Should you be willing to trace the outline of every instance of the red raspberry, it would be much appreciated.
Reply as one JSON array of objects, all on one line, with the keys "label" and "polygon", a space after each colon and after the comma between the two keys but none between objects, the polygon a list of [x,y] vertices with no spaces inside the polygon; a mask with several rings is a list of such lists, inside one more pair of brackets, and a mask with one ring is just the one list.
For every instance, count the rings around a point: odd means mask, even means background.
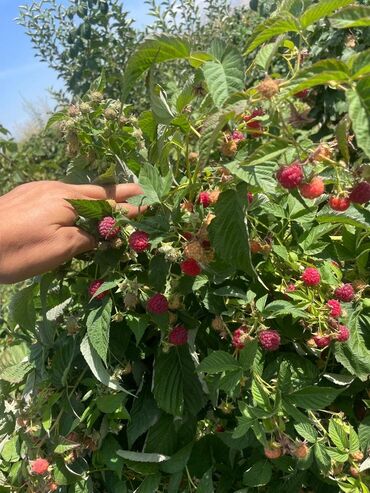
[{"label": "red raspberry", "polygon": [[215,430],[217,433],[221,433],[225,431],[224,427],[222,425],[218,424],[218,426],[217,424]]},{"label": "red raspberry", "polygon": [[141,252],[146,250],[150,248],[149,236],[146,232],[140,231],[135,231],[130,235],[129,240],[129,246],[136,252]]},{"label": "red raspberry", "polygon": [[47,459],[39,458],[34,461],[31,462],[31,469],[32,473],[39,475],[44,475],[48,470],[50,464],[49,463]]},{"label": "red raspberry", "polygon": [[202,192],[199,194],[198,201],[198,202],[206,208],[207,207],[211,204],[211,200],[210,196],[208,192]]},{"label": "red raspberry", "polygon": [[234,130],[232,134],[232,140],[237,143],[239,143],[241,141],[245,140],[245,137],[243,133],[237,130]]},{"label": "red raspberry", "polygon": [[330,309],[330,316],[335,318],[339,318],[340,317],[342,313],[342,309],[341,305],[339,301],[335,299],[330,299],[327,303],[327,305]]},{"label": "red raspberry", "polygon": [[312,178],[312,180],[308,183],[303,183],[299,185],[299,189],[301,194],[304,198],[313,199],[320,197],[320,196],[324,193],[325,189],[324,183],[321,177],[316,176]]},{"label": "red raspberry", "polygon": [[315,343],[318,348],[322,349],[330,345],[331,341],[331,340],[330,336],[314,336],[313,338]]},{"label": "red raspberry", "polygon": [[352,301],[355,295],[355,292],[353,286],[349,283],[347,283],[335,289],[334,294],[335,298],[343,302],[348,302]]},{"label": "red raspberry", "polygon": [[169,334],[169,342],[172,344],[177,346],[186,344],[188,340],[188,333],[187,329],[183,326],[179,325],[172,329]]},{"label": "red raspberry", "polygon": [[243,349],[245,346],[246,335],[248,338],[248,328],[244,326],[240,326],[240,327],[236,329],[233,333],[232,340],[232,345],[237,349]]},{"label": "red raspberry", "polygon": [[[105,281],[99,279],[99,280],[93,280],[89,286],[88,290],[90,297],[93,297],[96,292],[104,282]],[[96,299],[100,300],[103,299],[108,293],[108,291],[104,291],[93,298]]]},{"label": "red raspberry", "polygon": [[358,183],[352,190],[349,196],[349,200],[352,202],[362,204],[367,203],[370,199],[370,183],[369,183],[365,181]]},{"label": "red raspberry", "polygon": [[58,487],[59,486],[55,483],[50,483],[48,486],[50,492],[52,492],[57,491]]},{"label": "red raspberry", "polygon": [[169,307],[167,299],[164,295],[160,293],[157,293],[154,295],[148,300],[147,305],[147,310],[152,313],[157,314],[162,314],[168,311]]},{"label": "red raspberry", "polygon": [[185,239],[189,241],[193,239],[193,234],[190,232],[185,231],[185,232],[182,233],[182,235]]},{"label": "red raspberry", "polygon": [[115,219],[111,216],[107,216],[100,220],[98,224],[98,231],[100,236],[106,240],[112,239],[116,237],[119,233],[120,232],[120,228],[117,224]]},{"label": "red raspberry", "polygon": [[252,192],[248,192],[247,195],[248,203],[251,204],[253,200],[253,196],[254,197]]},{"label": "red raspberry", "polygon": [[299,99],[305,99],[309,94],[309,89],[303,89],[305,90],[298,91],[298,92],[294,94],[294,98],[295,97]]},{"label": "red raspberry", "polygon": [[297,187],[302,181],[304,177],[302,166],[297,162],[295,162],[290,165],[281,167],[278,171],[276,177],[281,186],[287,189],[293,189]]},{"label": "red raspberry", "polygon": [[202,269],[198,262],[194,259],[193,258],[189,258],[180,263],[180,266],[181,270],[184,274],[195,277],[201,273]]},{"label": "red raspberry", "polygon": [[319,271],[315,268],[307,267],[304,271],[301,277],[301,279],[307,287],[308,286],[315,286],[319,284],[321,280],[321,276]]},{"label": "red raspberry", "polygon": [[336,211],[344,211],[348,209],[350,205],[350,200],[348,197],[332,196],[329,199],[329,204],[330,208]]},{"label": "red raspberry", "polygon": [[287,286],[285,291],[288,292],[292,292],[296,291],[296,287],[295,284],[291,283],[289,284],[287,285],[289,286]]},{"label": "red raspberry", "polygon": [[281,339],[279,333],[275,330],[262,330],[258,335],[259,342],[262,348],[268,351],[274,351],[278,349],[280,345]]},{"label": "red raspberry", "polygon": [[259,133],[264,130],[263,129],[262,122],[258,120],[254,120],[254,118],[261,116],[265,114],[263,110],[261,109],[256,109],[258,110],[254,110],[251,114],[243,116],[243,119],[246,123],[248,128],[251,130],[255,131],[255,135],[251,135],[257,138]]},{"label": "red raspberry", "polygon": [[339,325],[338,329],[338,333],[336,338],[338,342],[345,342],[349,339],[350,335],[350,332],[347,326],[343,325]]}]

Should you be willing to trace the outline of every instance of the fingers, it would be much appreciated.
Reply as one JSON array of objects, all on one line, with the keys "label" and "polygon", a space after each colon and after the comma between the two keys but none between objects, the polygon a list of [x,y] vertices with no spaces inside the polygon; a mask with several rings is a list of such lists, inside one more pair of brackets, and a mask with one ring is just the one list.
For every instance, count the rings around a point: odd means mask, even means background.
[{"label": "fingers", "polygon": [[61,228],[58,232],[58,236],[57,241],[61,245],[62,249],[61,255],[64,256],[63,262],[69,260],[75,256],[88,251],[95,249],[97,246],[97,240],[91,235],[80,228],[74,226]]},{"label": "fingers", "polygon": [[134,183],[129,183],[125,184],[113,185],[108,186],[88,185],[72,185],[73,188],[80,194],[89,199],[96,199],[101,200],[112,199],[119,203],[125,201],[129,198],[143,193],[142,189],[138,184]]},{"label": "fingers", "polygon": [[117,210],[121,210],[124,215],[130,219],[135,217],[139,214],[143,213],[148,208],[145,206],[137,207],[127,203],[123,203],[121,204],[117,204]]}]

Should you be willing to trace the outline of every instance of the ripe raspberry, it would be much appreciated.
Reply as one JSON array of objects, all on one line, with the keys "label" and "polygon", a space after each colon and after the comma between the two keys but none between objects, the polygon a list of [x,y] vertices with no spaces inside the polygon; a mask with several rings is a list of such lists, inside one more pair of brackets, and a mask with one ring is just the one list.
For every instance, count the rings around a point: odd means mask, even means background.
[{"label": "ripe raspberry", "polygon": [[149,236],[146,232],[140,231],[135,231],[130,235],[129,240],[129,246],[136,252],[141,252],[146,250],[150,248]]},{"label": "ripe raspberry", "polygon": [[314,336],[313,338],[315,343],[318,348],[322,349],[330,345],[331,341],[331,340],[330,336]]},{"label": "ripe raspberry", "polygon": [[340,317],[342,313],[342,309],[341,305],[339,301],[335,299],[330,299],[327,303],[328,308],[329,306],[330,312],[330,316],[335,318],[339,318]]},{"label": "ripe raspberry", "polygon": [[241,141],[245,140],[245,135],[241,132],[237,130],[234,130],[232,134],[232,140],[237,143],[239,143]]},{"label": "ripe raspberry", "polygon": [[108,216],[100,220],[98,224],[98,231],[100,236],[106,240],[112,239],[116,237],[119,233],[120,231],[120,227],[116,225],[116,221],[113,217],[109,216]]},{"label": "ripe raspberry", "polygon": [[160,293],[157,293],[154,295],[148,300],[147,305],[147,310],[152,313],[157,314],[162,314],[168,311],[169,307],[167,299],[164,295]]},{"label": "ripe raspberry", "polygon": [[280,458],[282,454],[282,450],[281,447],[277,447],[269,448],[266,447],[264,450],[264,455],[268,458],[272,460]]},{"label": "ripe raspberry", "polygon": [[292,292],[296,291],[296,287],[295,284],[291,283],[289,284],[287,285],[289,286],[287,286],[285,291],[288,292]]},{"label": "ripe raspberry", "polygon": [[308,447],[305,443],[301,442],[302,443],[297,444],[296,448],[294,449],[293,454],[296,458],[302,459],[306,458],[309,452],[309,448]]},{"label": "ripe raspberry", "polygon": [[305,99],[309,94],[309,89],[303,89],[305,90],[298,91],[298,92],[294,94],[294,98],[295,97],[299,99]]},{"label": "ripe raspberry", "polygon": [[[88,290],[90,297],[93,297],[96,292],[104,282],[105,281],[99,279],[99,280],[93,280],[89,286]],[[94,299],[102,300],[108,293],[108,291],[103,291],[103,292],[97,295]]]},{"label": "ripe raspberry", "polygon": [[193,234],[191,232],[185,231],[183,233],[182,231],[182,236],[187,240],[189,241],[193,239]]},{"label": "ripe raspberry", "polygon": [[348,209],[350,205],[350,200],[348,197],[332,196],[329,199],[329,204],[330,208],[336,211],[344,211]]},{"label": "ripe raspberry", "polygon": [[352,190],[349,196],[349,200],[352,202],[362,204],[367,203],[370,199],[370,183],[369,183],[365,181],[358,183]]},{"label": "ripe raspberry", "polygon": [[246,122],[246,126],[255,133],[251,135],[254,137],[258,137],[259,135],[263,130],[263,126],[261,121],[257,120],[254,119],[257,117],[262,116],[266,113],[261,109],[255,109],[251,114],[243,116],[243,120]]},{"label": "ripe raspberry", "polygon": [[299,185],[299,189],[301,194],[304,198],[313,199],[317,198],[323,194],[325,190],[324,182],[323,181],[321,177],[316,176],[308,183],[303,183]]},{"label": "ripe raspberry", "polygon": [[297,161],[287,166],[280,167],[277,173],[276,177],[281,186],[287,189],[293,189],[297,187],[302,181],[304,177],[302,167]]},{"label": "ripe raspberry", "polygon": [[339,325],[338,329],[338,333],[336,338],[338,342],[345,342],[349,339],[350,335],[350,332],[347,326],[343,325]]},{"label": "ripe raspberry", "polygon": [[39,475],[44,475],[48,470],[50,464],[49,464],[48,460],[41,458],[39,458],[34,461],[31,462],[31,469],[32,473]]},{"label": "ripe raspberry", "polygon": [[346,283],[341,286],[335,289],[334,294],[335,298],[343,302],[348,302],[352,301],[355,295],[355,292],[352,285],[350,283]]},{"label": "ripe raspberry", "polygon": [[250,249],[253,254],[259,253],[263,251],[262,245],[259,241],[255,240],[251,240],[249,243]]},{"label": "ripe raspberry", "polygon": [[171,330],[169,334],[169,342],[172,344],[177,346],[186,344],[188,340],[188,333],[187,329],[183,326],[179,325]]},{"label": "ripe raspberry", "polygon": [[315,268],[311,268],[309,267],[304,270],[304,271],[301,277],[301,279],[307,287],[308,286],[315,286],[319,284],[321,280],[321,276],[319,271]]},{"label": "ripe raspberry", "polygon": [[189,258],[180,263],[180,267],[182,272],[187,275],[195,277],[201,273],[202,269],[201,267],[196,260],[192,258]]},{"label": "ripe raspberry", "polygon": [[58,487],[59,486],[55,483],[50,483],[48,486],[50,492],[52,492],[57,491]]},{"label": "ripe raspberry", "polygon": [[245,347],[245,343],[250,337],[248,334],[248,328],[245,326],[240,326],[240,327],[236,329],[233,333],[232,340],[232,345],[237,349],[242,349]]},{"label": "ripe raspberry", "polygon": [[268,351],[274,351],[278,349],[280,345],[281,339],[279,333],[275,330],[262,330],[258,335],[259,342],[262,348]]},{"label": "ripe raspberry", "polygon": [[252,202],[254,197],[252,192],[248,192],[247,195],[248,203],[251,204]]},{"label": "ripe raspberry", "polygon": [[199,194],[198,201],[202,206],[206,208],[207,207],[211,204],[211,201],[210,196],[208,192],[202,192]]}]

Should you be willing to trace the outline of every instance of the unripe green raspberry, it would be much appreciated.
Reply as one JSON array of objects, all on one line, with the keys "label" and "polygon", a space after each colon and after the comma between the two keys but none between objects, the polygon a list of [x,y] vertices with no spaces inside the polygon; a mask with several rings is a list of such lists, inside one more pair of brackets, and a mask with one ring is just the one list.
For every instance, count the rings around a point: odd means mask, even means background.
[{"label": "unripe green raspberry", "polygon": [[112,108],[108,107],[104,112],[104,117],[108,120],[115,120],[117,116],[117,115],[116,111]]},{"label": "unripe green raspberry", "polygon": [[79,107],[81,112],[81,113],[86,114],[90,112],[91,111],[91,107],[89,103],[85,102],[82,102]]},{"label": "unripe green raspberry", "polygon": [[103,94],[101,92],[95,91],[89,94],[89,96],[90,100],[94,103],[100,103],[103,99]]}]

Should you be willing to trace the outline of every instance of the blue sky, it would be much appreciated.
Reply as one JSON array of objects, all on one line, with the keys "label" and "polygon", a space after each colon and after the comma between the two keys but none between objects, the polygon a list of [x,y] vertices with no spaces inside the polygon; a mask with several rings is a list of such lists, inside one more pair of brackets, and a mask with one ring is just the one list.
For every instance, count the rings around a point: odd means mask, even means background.
[{"label": "blue sky", "polygon": [[[47,91],[49,87],[59,88],[63,86],[57,78],[57,74],[44,63],[40,62],[36,57],[29,38],[24,32],[24,28],[18,25],[14,20],[18,14],[18,6],[32,3],[31,0],[0,0],[0,123],[17,135],[19,127],[28,117],[24,107],[24,100],[34,103],[49,98]],[[149,18],[145,15],[147,8],[143,0],[124,0],[124,5],[131,14],[137,25],[143,25]]]}]

